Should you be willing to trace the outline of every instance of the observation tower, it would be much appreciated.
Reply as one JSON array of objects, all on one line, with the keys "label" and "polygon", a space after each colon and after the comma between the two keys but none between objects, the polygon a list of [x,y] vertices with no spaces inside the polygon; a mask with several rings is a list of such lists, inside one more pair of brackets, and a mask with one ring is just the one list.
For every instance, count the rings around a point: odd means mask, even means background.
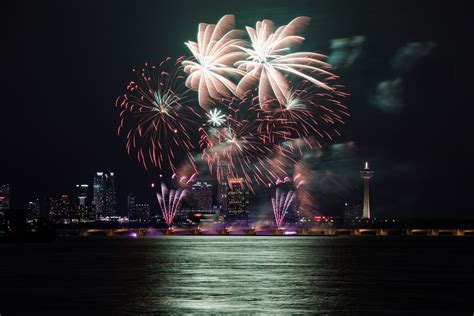
[{"label": "observation tower", "polygon": [[368,162],[365,162],[365,166],[363,170],[360,171],[360,175],[364,182],[364,196],[363,209],[363,213],[362,218],[370,219],[371,217],[370,207],[369,196],[369,180],[373,177],[374,173],[369,167],[369,166]]}]

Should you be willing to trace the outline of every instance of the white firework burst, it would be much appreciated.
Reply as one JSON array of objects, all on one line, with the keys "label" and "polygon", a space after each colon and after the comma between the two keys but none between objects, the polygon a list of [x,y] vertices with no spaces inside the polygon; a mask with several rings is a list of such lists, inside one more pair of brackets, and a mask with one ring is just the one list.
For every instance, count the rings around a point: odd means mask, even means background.
[{"label": "white firework burst", "polygon": [[198,92],[198,98],[200,106],[206,109],[210,107],[213,103],[213,99],[218,101],[221,97],[235,94],[236,85],[228,76],[243,75],[243,72],[234,67],[234,63],[245,55],[243,51],[237,47],[244,46],[246,42],[242,39],[243,31],[235,30],[235,17],[232,15],[224,15],[216,25],[212,24],[200,23],[197,36],[197,42],[189,41],[185,43],[193,55],[195,60],[189,60],[183,61],[184,71],[189,75],[186,82],[187,87]]},{"label": "white firework burst", "polygon": [[226,117],[220,110],[216,109],[212,109],[206,114],[208,119],[207,123],[208,122],[211,125],[215,127],[218,127],[222,125],[226,121]]},{"label": "white firework burst", "polygon": [[284,103],[289,90],[289,84],[288,75],[299,77],[307,80],[319,87],[331,91],[335,89],[316,77],[322,75],[331,78],[336,77],[326,70],[332,67],[328,64],[321,60],[327,57],[325,55],[309,52],[291,52],[292,47],[303,42],[305,38],[299,35],[309,23],[310,17],[297,17],[288,24],[275,29],[273,22],[269,20],[257,21],[255,29],[251,27],[246,27],[251,43],[249,47],[242,45],[236,44],[247,56],[245,60],[239,60],[235,64],[238,68],[246,73],[240,81],[236,90],[237,96],[242,96],[250,89],[254,88],[258,84],[259,103],[262,107],[269,101],[277,99],[279,103]]}]

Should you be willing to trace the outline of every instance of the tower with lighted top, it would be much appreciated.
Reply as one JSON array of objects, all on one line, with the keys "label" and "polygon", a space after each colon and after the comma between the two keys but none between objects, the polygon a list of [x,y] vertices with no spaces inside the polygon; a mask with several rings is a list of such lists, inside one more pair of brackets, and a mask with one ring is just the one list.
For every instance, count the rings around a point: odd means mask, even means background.
[{"label": "tower with lighted top", "polygon": [[372,218],[371,217],[370,207],[369,196],[369,180],[373,177],[374,173],[372,170],[370,170],[368,162],[365,162],[365,166],[363,170],[360,171],[360,175],[364,182],[364,196],[363,209],[363,213],[362,217],[368,219]]}]

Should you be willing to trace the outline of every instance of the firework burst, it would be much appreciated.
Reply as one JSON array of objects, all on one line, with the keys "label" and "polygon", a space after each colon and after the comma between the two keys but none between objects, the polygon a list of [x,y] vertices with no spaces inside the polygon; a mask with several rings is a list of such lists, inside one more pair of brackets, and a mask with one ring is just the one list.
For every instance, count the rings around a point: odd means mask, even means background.
[{"label": "firework burst", "polygon": [[222,125],[226,120],[226,116],[219,110],[218,109],[214,109],[212,110],[211,110],[206,114],[208,119],[208,121],[207,121],[211,126],[218,127]]},{"label": "firework burst", "polygon": [[265,105],[268,100],[276,99],[281,103],[285,103],[290,86],[287,75],[308,80],[317,86],[331,92],[335,89],[317,77],[319,76],[336,77],[326,69],[332,68],[329,64],[322,61],[327,56],[310,52],[299,52],[291,53],[292,47],[303,42],[305,38],[299,35],[309,24],[310,18],[306,17],[297,17],[288,24],[276,29],[272,21],[268,20],[258,21],[255,29],[251,27],[246,28],[251,41],[250,47],[238,44],[235,45],[246,54],[246,60],[238,60],[235,64],[238,68],[246,73],[239,83],[236,90],[237,95],[241,96],[248,90],[258,85],[258,93],[261,106]]},{"label": "firework burst", "polygon": [[223,96],[227,96],[235,94],[236,84],[227,77],[232,76],[241,76],[242,72],[234,67],[234,63],[244,55],[238,46],[245,45],[245,41],[240,38],[243,32],[239,30],[235,30],[235,17],[232,15],[224,15],[216,25],[210,24],[200,23],[197,38],[197,42],[189,41],[185,43],[192,53],[194,60],[187,60],[183,61],[184,71],[189,74],[186,83],[187,87],[198,92],[198,98],[200,106],[206,109],[215,103],[213,100],[218,100]]},{"label": "firework burst", "polygon": [[295,87],[287,91],[282,103],[272,100],[268,101],[265,107],[268,111],[260,111],[258,119],[259,125],[259,131],[267,135],[268,139],[273,142],[293,140],[300,139],[311,148],[313,138],[317,145],[321,148],[321,141],[326,140],[333,141],[333,137],[341,135],[338,129],[338,125],[345,125],[344,119],[349,116],[347,107],[340,102],[339,98],[348,94],[335,90],[330,93],[327,91],[319,89],[306,79],[294,85]]},{"label": "firework burst", "polygon": [[193,98],[183,83],[182,68],[181,64],[183,57],[176,61],[169,58],[157,66],[146,63],[142,69],[134,70],[139,80],[130,82],[127,87],[127,93],[117,98],[116,105],[121,109],[120,116],[120,124],[118,128],[118,134],[127,134],[126,149],[129,154],[135,150],[138,159],[147,170],[149,163],[162,169],[170,167],[172,171],[176,171],[176,161],[184,156],[194,165],[194,161],[191,152],[195,147],[193,140],[193,129],[197,128],[201,116],[192,106]]},{"label": "firework burst", "polygon": [[258,126],[256,119],[258,110],[254,107],[249,107],[247,103],[252,101],[246,98],[242,100],[235,98],[221,100],[221,105],[225,106],[225,111],[228,113],[225,122],[222,126],[206,128],[206,126],[200,127],[201,139],[200,143],[203,150],[202,158],[207,161],[211,173],[215,173],[219,181],[228,177],[244,178],[247,185],[253,192],[252,183],[262,184],[266,184],[279,175],[283,173],[286,167],[283,159],[275,159],[279,155],[284,156],[283,149],[277,144],[273,144],[265,141],[265,136],[257,130]]},{"label": "firework burst", "polygon": [[294,191],[285,192],[279,188],[276,188],[275,196],[271,199],[274,215],[277,228],[280,228],[282,225],[287,211],[291,205],[294,199]]},{"label": "firework burst", "polygon": [[187,191],[182,189],[173,190],[169,190],[165,184],[161,182],[161,192],[156,193],[157,198],[166,224],[170,227],[173,221],[173,220],[180,208],[182,199],[186,194]]}]

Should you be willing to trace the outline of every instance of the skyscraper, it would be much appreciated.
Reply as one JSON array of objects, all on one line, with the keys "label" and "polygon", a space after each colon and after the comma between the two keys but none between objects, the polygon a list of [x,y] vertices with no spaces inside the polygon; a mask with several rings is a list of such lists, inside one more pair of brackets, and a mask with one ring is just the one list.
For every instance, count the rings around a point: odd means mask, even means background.
[{"label": "skyscraper", "polygon": [[94,209],[91,203],[92,202],[90,198],[89,191],[89,185],[85,184],[76,184],[76,195],[77,199],[75,205],[75,219],[81,222],[86,222],[95,220],[95,216]]},{"label": "skyscraper", "polygon": [[40,202],[38,198],[37,197],[34,201],[30,201],[28,204],[28,206],[27,219],[30,221],[38,219],[40,216]]},{"label": "skyscraper", "polygon": [[228,178],[229,189],[227,195],[228,204],[227,205],[227,221],[231,222],[236,221],[248,221],[249,218],[247,206],[249,205],[249,192],[244,190],[244,180],[241,178]]},{"label": "skyscraper", "polygon": [[212,200],[213,190],[212,185],[206,182],[198,182],[193,184],[191,188],[191,192],[192,204],[193,209],[203,211],[212,211]]},{"label": "skyscraper", "polygon": [[364,182],[364,194],[363,211],[362,218],[370,219],[371,217],[370,207],[369,194],[369,181],[373,176],[374,172],[371,170],[369,168],[368,162],[365,162],[365,166],[363,170],[360,171],[360,175]]},{"label": "skyscraper", "polygon": [[71,202],[69,196],[64,194],[59,198],[49,198],[49,219],[54,222],[59,223],[69,223],[71,219]]},{"label": "skyscraper", "polygon": [[10,209],[10,185],[8,184],[2,184],[4,185],[0,185],[0,211]]},{"label": "skyscraper", "polygon": [[76,194],[78,201],[78,205],[84,206],[84,205],[88,204],[89,186],[86,184],[77,184],[76,187]]},{"label": "skyscraper", "polygon": [[115,176],[113,172],[96,172],[93,182],[93,187],[94,193],[93,200],[96,211],[97,218],[104,217],[109,217],[117,215],[116,204],[115,181]]},{"label": "skyscraper", "polygon": [[104,199],[105,189],[105,180],[104,173],[102,172],[96,172],[96,175],[94,176],[93,183],[93,204],[95,207],[96,214],[97,218],[103,215],[104,213],[104,209],[105,203]]},{"label": "skyscraper", "polygon": [[136,197],[133,193],[129,193],[127,197],[127,217],[131,218],[131,216],[135,213],[136,201]]},{"label": "skyscraper", "polygon": [[150,219],[151,210],[150,209],[150,205],[146,203],[142,203],[144,204],[135,204],[135,206],[133,210],[130,214],[130,221],[135,221],[142,222],[146,221]]},{"label": "skyscraper", "polygon": [[223,176],[217,178],[218,183],[217,184],[217,202],[220,209],[222,213],[226,213],[227,211],[228,199],[227,201],[228,187],[228,168],[227,164],[221,162],[220,167],[223,172]]}]

